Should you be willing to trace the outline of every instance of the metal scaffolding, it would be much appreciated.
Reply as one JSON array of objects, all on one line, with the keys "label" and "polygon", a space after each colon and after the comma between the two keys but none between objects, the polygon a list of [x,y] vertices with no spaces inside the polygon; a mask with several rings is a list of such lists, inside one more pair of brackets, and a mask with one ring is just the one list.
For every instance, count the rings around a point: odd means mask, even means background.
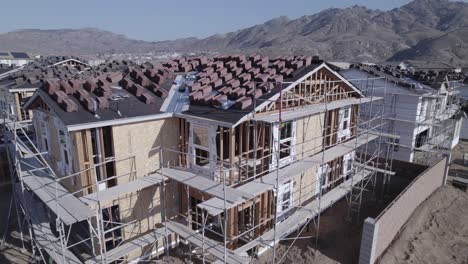
[{"label": "metal scaffolding", "polygon": [[[16,121],[15,116],[3,112],[5,142],[8,148],[8,156],[10,163],[10,174],[12,178],[12,197],[17,209],[17,215],[21,237],[23,241],[23,227],[27,225],[33,257],[39,256],[46,264],[51,259],[57,263],[113,263],[114,261],[125,260],[126,255],[137,249],[155,246],[161,238],[166,245],[162,248],[167,248],[169,235],[160,227],[153,226],[146,235],[128,239],[133,243],[122,243],[127,241],[123,241],[113,249],[107,251],[106,240],[107,236],[117,228],[122,229],[135,223],[135,221],[124,223],[103,219],[104,211],[109,209],[102,205],[125,194],[142,190],[146,188],[158,186],[163,182],[160,174],[156,173],[160,168],[156,168],[154,173],[117,186],[101,190],[99,186],[113,179],[117,179],[130,175],[136,175],[137,171],[133,168],[127,173],[102,180],[98,180],[97,171],[108,163],[134,159],[134,157],[129,157],[122,159],[108,158],[104,161],[96,164],[89,168],[63,177],[58,177],[47,160],[47,153],[38,150],[32,136],[31,121]],[[90,186],[83,186],[73,191],[67,190],[65,182],[77,177],[86,172],[92,174],[94,183]],[[86,224],[88,230],[76,237],[76,226]],[[94,192],[84,195],[85,189],[94,188]],[[149,210],[153,210],[157,205],[152,202]],[[83,250],[83,244],[88,244],[88,250]]]},{"label": "metal scaffolding", "polygon": [[[297,118],[320,114],[321,135],[287,147],[289,151],[293,148],[302,150],[296,152],[292,162],[285,167],[280,161],[281,143],[273,141],[273,127],[270,122],[271,154],[257,158],[257,147],[254,143],[253,158],[226,165],[224,160],[212,160],[216,165],[216,172],[212,179],[188,170],[187,158],[205,158],[178,150],[159,147],[153,149],[159,152],[160,162],[149,175],[103,190],[98,187],[104,182],[140,172],[134,168],[125,174],[98,181],[97,170],[108,163],[136,158],[132,157],[121,159],[110,158],[87,169],[64,177],[57,176],[47,160],[46,153],[39,151],[31,137],[31,122],[18,122],[14,116],[4,112],[4,134],[6,138],[14,193],[13,197],[22,238],[25,219],[31,241],[32,253],[47,262],[46,254],[58,263],[111,263],[115,261],[128,261],[126,255],[139,248],[156,246],[156,252],[148,252],[142,259],[165,252],[169,256],[169,249],[174,243],[171,239],[176,234],[175,244],[179,239],[202,250],[197,253],[204,263],[216,259],[224,263],[249,263],[259,252],[260,248],[273,250],[273,263],[282,263],[295,241],[302,239],[314,239],[318,243],[321,213],[343,198],[348,202],[348,218],[359,217],[363,194],[366,190],[375,193],[377,177],[382,176],[384,186],[388,183],[392,175],[394,147],[400,146],[391,109],[395,104],[387,102],[387,81],[383,78],[369,78],[362,80],[366,88],[361,90],[362,96],[339,104],[328,90],[341,81],[327,81],[322,83],[325,93],[306,98],[284,91],[281,83],[278,100],[262,101],[279,105],[276,117],[253,112],[249,124],[253,129],[253,136],[257,140],[259,123],[272,120],[278,124],[277,134],[281,135],[283,116]],[[106,250],[106,235],[118,228],[131,226],[135,221],[124,223],[104,219],[103,210],[107,209],[103,204],[126,193],[134,193],[149,187],[160,188],[162,200],[160,205],[151,202],[151,210],[161,205],[161,222],[154,224],[145,235],[122,242],[113,249]],[[279,222],[276,209],[272,211],[272,217],[256,221],[257,203],[260,194],[267,193],[275,200],[271,208],[277,208],[281,183],[316,167],[320,169],[320,177],[310,184],[317,193],[312,199],[302,200],[302,193],[291,215]],[[351,133],[347,140],[334,142],[333,138],[338,136],[339,131],[329,132],[333,130],[329,122],[331,111],[350,105],[360,105],[354,125],[349,126]],[[229,237],[227,229],[229,210],[247,201],[252,201],[251,223],[237,235]],[[187,215],[176,212],[167,203],[168,194],[167,185],[175,182],[183,183],[187,198]],[[444,143],[452,138],[443,136],[453,131],[453,126],[442,126],[433,119],[427,125],[438,128],[425,142],[438,147],[426,151],[429,155],[437,155],[436,151],[447,150]],[[95,191],[83,196],[86,186],[72,192],[66,188],[64,182],[80,175],[86,171],[93,173]],[[351,155],[351,172],[344,176],[340,171],[337,180],[328,183],[328,174],[337,173],[335,168],[329,168],[328,164],[345,155]],[[191,209],[189,192],[191,188],[207,193],[211,198],[196,205],[196,212]],[[297,99],[306,102],[319,102],[302,107],[303,111],[289,111],[282,107]],[[85,223],[90,233],[81,240],[74,238],[73,226],[79,223]],[[291,241],[284,255],[277,254],[276,245],[283,241]],[[257,164],[263,164],[274,159],[275,163],[266,170],[257,171]],[[316,233],[312,236],[302,236],[303,231],[312,224]],[[185,162],[173,161],[164,157],[175,155],[184,156]],[[238,249],[229,249],[230,244],[241,239],[245,241]],[[77,248],[86,243],[91,245],[91,252],[80,252]],[[306,143],[322,141],[320,146],[305,150]],[[259,235],[258,228],[273,223],[272,228]],[[384,79],[384,87],[377,87],[373,81]],[[384,97],[374,96],[375,89],[383,90]],[[243,179],[242,172],[249,176]],[[249,164],[255,164],[252,171]],[[211,254],[214,259],[206,259]],[[161,239],[164,245],[158,245]],[[352,93],[347,91],[346,97]]]},{"label": "metal scaffolding", "polygon": [[[321,95],[325,100],[313,109],[309,109],[303,114],[293,113],[302,117],[316,113],[323,113],[320,122],[322,126],[322,136],[310,139],[307,141],[322,140],[322,146],[317,148],[304,150],[296,155],[293,163],[287,166],[287,172],[280,164],[278,155],[271,154],[259,159],[276,158],[275,167],[268,172],[251,175],[248,180],[235,182],[232,178],[226,179],[230,171],[245,171],[240,162],[236,168],[225,167],[224,161],[216,160],[222,177],[218,177],[222,192],[217,194],[209,193],[216,197],[197,205],[201,208],[201,221],[197,221],[191,217],[194,212],[190,209],[187,215],[178,215],[189,224],[197,226],[196,230],[185,229],[186,235],[188,241],[201,248],[201,258],[204,263],[207,252],[214,255],[218,260],[227,263],[245,263],[250,262],[256,251],[252,251],[250,255],[246,252],[259,246],[273,249],[273,263],[280,263],[284,261],[287,251],[281,256],[277,256],[276,245],[282,241],[292,241],[290,248],[296,240],[315,238],[318,244],[320,225],[320,216],[323,211],[341,199],[347,197],[351,213],[353,205],[359,209],[355,212],[359,213],[362,192],[368,188],[367,183],[371,182],[375,183],[376,174],[391,175],[391,155],[384,155],[392,145],[382,147],[384,134],[391,138],[394,134],[384,133],[382,127],[386,126],[382,111],[386,107],[382,104],[379,112],[372,111],[373,101],[384,99],[373,96],[372,82],[368,78],[370,88],[365,93],[366,97],[353,101],[353,105],[370,104],[369,112],[374,118],[362,120],[358,116],[356,125],[350,129],[356,131],[349,142],[327,143],[327,136],[333,136],[327,133],[329,128],[327,119],[330,111],[350,104],[341,105],[328,101],[335,95],[330,95],[325,88],[325,94]],[[353,170],[348,180],[343,174],[336,182],[321,184],[326,181],[322,177],[328,177],[328,172],[321,174],[320,179],[312,184],[319,184],[319,193],[312,202],[301,201],[299,205],[295,206],[296,211],[280,224],[273,218],[273,229],[235,250],[229,250],[227,245],[234,240],[255,232],[255,229],[271,219],[255,224],[255,216],[250,227],[239,235],[227,239],[226,233],[227,217],[220,217],[221,233],[214,231],[212,227],[206,225],[209,214],[227,216],[227,210],[244,201],[253,200],[253,211],[259,210],[256,206],[257,194],[271,189],[275,193],[279,193],[280,182],[299,174],[311,167],[310,162],[317,166],[322,167],[336,158],[341,157],[348,153],[353,153]],[[281,106],[285,103],[283,98],[282,87],[280,90],[278,117],[274,121],[279,122],[277,134],[281,134],[281,126],[283,110]],[[207,189],[204,184],[199,185],[185,181],[188,177],[183,178],[172,175],[164,175],[184,184],[189,184],[190,188]],[[311,237],[301,235],[301,233],[312,222],[317,235]],[[206,237],[206,232],[215,233],[221,237],[223,241],[217,243],[211,238]],[[377,148],[368,154],[368,145],[378,139]],[[254,112],[252,118],[255,137],[257,121],[263,118],[258,118]],[[240,201],[232,202],[237,199],[226,197],[226,190],[232,195],[239,191],[238,197]],[[332,87],[338,81],[328,81],[323,87]],[[254,198],[242,197],[246,193],[253,194]],[[254,156],[253,164],[259,163],[258,158]],[[305,101],[312,101],[311,98],[299,98]],[[304,142],[291,147],[299,148]],[[175,164],[169,167],[173,169],[179,167]],[[214,247],[218,247],[218,252],[212,252]],[[165,151],[174,152],[178,151],[165,149]],[[298,235],[289,236],[296,231]],[[180,152],[183,155],[192,156],[189,154]],[[329,187],[333,185],[338,185],[333,189]],[[194,241],[193,237],[197,237],[198,241]],[[196,155],[192,158],[202,158]],[[339,180],[344,180],[340,185]],[[282,147],[278,145],[278,151]],[[258,102],[254,101],[255,107]],[[378,158],[383,155],[384,159]],[[212,185],[209,189],[214,190]],[[196,177],[194,173],[191,177]]]}]

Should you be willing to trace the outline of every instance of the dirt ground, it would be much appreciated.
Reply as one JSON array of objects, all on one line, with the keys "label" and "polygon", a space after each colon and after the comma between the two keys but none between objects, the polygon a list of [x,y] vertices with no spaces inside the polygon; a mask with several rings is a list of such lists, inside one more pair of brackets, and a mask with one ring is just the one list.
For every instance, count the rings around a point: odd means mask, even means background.
[{"label": "dirt ground", "polygon": [[[287,241],[280,243],[277,248],[276,253],[277,264],[281,258],[282,263],[310,263],[331,264],[336,263],[351,264],[358,263],[362,228],[365,218],[370,217],[375,217],[409,184],[410,180],[403,178],[398,179],[394,178],[391,186],[385,196],[379,195],[381,191],[377,189],[375,196],[370,192],[365,192],[363,198],[360,217],[358,220],[355,214],[352,222],[347,220],[347,211],[348,205],[345,199],[341,200],[328,209],[321,215],[318,244],[316,244],[316,232],[312,223],[308,233],[306,229],[302,232],[301,237],[308,237],[295,241],[288,252],[291,241]],[[177,247],[177,249],[171,250],[169,258],[165,257],[159,260],[152,260],[156,263],[169,263],[173,264],[186,263],[201,263],[199,256],[188,254],[188,248]],[[267,264],[272,263],[273,253],[271,249],[261,256],[252,260],[252,263],[259,264]],[[381,197],[376,199],[372,197]]]},{"label": "dirt ground", "polygon": [[388,249],[384,254],[380,262],[385,264],[396,263],[464,263],[468,263],[468,194],[450,186],[444,186],[438,190],[415,211],[400,235]]},{"label": "dirt ground", "polygon": [[463,155],[468,152],[468,141],[464,140],[460,140],[459,144],[452,150],[451,164],[450,165],[449,175],[454,177],[458,177],[466,179],[468,179],[468,165],[464,165]]},{"label": "dirt ground", "polygon": [[[321,215],[318,244],[316,244],[315,231],[312,224],[309,232],[304,232],[300,235],[304,237],[310,236],[312,238],[297,240],[284,257],[284,254],[291,244],[289,241],[281,243],[277,249],[277,261],[284,258],[282,263],[315,263],[326,264],[339,263],[350,264],[358,262],[362,228],[362,224],[365,218],[369,216],[375,217],[385,206],[389,202],[384,200],[378,201],[370,198],[370,193],[367,193],[363,200],[360,220],[355,219],[351,222],[347,221],[347,211],[348,205],[345,199],[343,199],[332,207],[327,210]],[[266,264],[272,262],[273,255],[272,250],[270,250],[254,261],[258,264]],[[389,196],[388,200],[392,200]]]},{"label": "dirt ground", "polygon": [[[291,245],[290,241],[281,243],[277,248],[276,253],[277,264],[281,258],[283,263],[314,263],[327,264],[342,263],[349,264],[358,262],[362,225],[364,218],[369,216],[374,217],[398,194],[397,190],[401,190],[401,186],[395,187],[395,193],[381,200],[371,199],[371,193],[366,193],[363,200],[360,221],[355,218],[352,222],[347,221],[347,209],[348,205],[345,199],[343,199],[327,210],[321,215],[319,241],[317,246],[316,241],[316,233],[312,223],[310,226],[310,231],[304,230],[300,237],[308,237],[308,238],[297,240],[288,252],[287,248]],[[160,259],[151,261],[151,263],[168,263],[173,264],[192,263],[201,264],[200,256],[196,254],[189,254],[190,251],[187,246],[179,245],[179,247],[170,251],[170,257],[164,257]],[[259,264],[267,264],[272,263],[273,251],[269,250],[260,257],[252,260],[252,263]],[[209,259],[209,253],[207,259],[207,264],[216,259]]]}]

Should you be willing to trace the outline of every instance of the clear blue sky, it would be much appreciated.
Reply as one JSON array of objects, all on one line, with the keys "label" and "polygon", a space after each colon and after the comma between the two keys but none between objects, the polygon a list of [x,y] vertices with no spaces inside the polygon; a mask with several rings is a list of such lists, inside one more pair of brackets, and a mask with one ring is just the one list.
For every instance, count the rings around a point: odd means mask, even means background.
[{"label": "clear blue sky", "polygon": [[0,32],[5,33],[13,30],[29,28],[42,29],[74,28],[95,27],[126,35],[132,38],[146,40],[162,40],[193,36],[204,37],[217,33],[223,33],[262,23],[274,17],[284,15],[293,18],[312,14],[331,7],[348,7],[356,4],[375,9],[387,10],[407,4],[411,0],[265,0],[167,0],[163,1],[155,0],[14,0],[4,0],[0,7],[1,12],[0,21]]}]

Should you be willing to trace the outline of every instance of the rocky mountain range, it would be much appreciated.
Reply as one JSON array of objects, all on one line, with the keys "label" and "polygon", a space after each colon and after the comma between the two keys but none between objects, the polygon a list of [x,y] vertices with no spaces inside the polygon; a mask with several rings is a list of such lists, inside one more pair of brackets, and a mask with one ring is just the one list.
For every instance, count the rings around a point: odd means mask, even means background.
[{"label": "rocky mountain range", "polygon": [[230,33],[214,35],[203,39],[187,38],[169,41],[149,42],[130,39],[122,35],[93,28],[77,29],[44,30],[30,29],[0,34],[0,50],[22,50],[44,54],[78,55],[91,54],[166,52],[259,52],[272,55],[287,54],[306,54],[319,55],[327,60],[377,61],[410,59],[415,60],[429,60],[447,61],[456,64],[468,64],[468,3],[445,0],[416,0],[399,8],[387,11],[373,10],[359,6],[342,9],[334,8],[325,10],[316,14],[303,16],[296,19],[281,17],[275,18],[264,23]]}]

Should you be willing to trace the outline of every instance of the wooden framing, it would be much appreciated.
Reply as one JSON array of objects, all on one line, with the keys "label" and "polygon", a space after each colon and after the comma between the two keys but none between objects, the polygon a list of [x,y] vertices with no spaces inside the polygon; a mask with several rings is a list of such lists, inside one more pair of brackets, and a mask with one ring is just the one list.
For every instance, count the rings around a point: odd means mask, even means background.
[{"label": "wooden framing", "polygon": [[83,191],[83,195],[91,194],[97,189],[95,184],[93,170],[91,169],[94,165],[93,159],[91,158],[93,153],[91,143],[91,134],[89,130],[84,130],[70,133],[72,143],[75,147],[75,151],[73,161],[73,167],[75,171],[81,171],[80,175],[78,176],[81,181],[81,188],[87,188]]},{"label": "wooden framing", "polygon": [[183,153],[189,153],[189,148],[188,150],[189,142],[189,122],[188,122],[184,119],[179,118],[178,120],[180,133],[178,149],[179,149],[180,153],[178,156],[179,158],[178,162],[180,166],[184,167],[188,167],[189,163],[187,159],[187,155]]},{"label": "wooden framing", "polygon": [[235,171],[234,172],[235,153],[235,129],[233,128],[232,127],[229,131],[229,162],[231,170],[230,171],[229,176],[230,180],[234,179]]},{"label": "wooden framing", "polygon": [[20,121],[31,120],[33,115],[33,111],[31,110],[27,110],[22,107],[22,102],[24,98],[27,98],[32,96],[34,92],[26,91],[16,91],[14,92],[10,92],[13,100],[14,100],[14,105],[15,111],[17,114],[17,120]]},{"label": "wooden framing", "polygon": [[[235,187],[243,184],[270,171],[271,158],[270,156],[273,152],[273,124],[254,120],[243,122],[236,126],[227,128],[220,126],[216,129],[217,162],[230,166],[226,178],[226,184]],[[229,249],[234,249],[241,243],[257,238],[272,228],[276,218],[276,198],[272,189],[252,199],[227,210],[227,215],[221,214],[220,224],[224,222],[222,217],[227,217],[226,235]],[[284,93],[282,105],[283,109],[293,108],[313,104],[319,104],[362,96],[356,90],[326,68],[322,68],[299,83]],[[339,142],[338,133],[340,126],[340,109],[334,109],[322,114],[329,117],[325,119],[318,118],[311,121],[321,124],[313,127],[322,129],[317,136],[321,142],[318,148],[326,148],[334,146]],[[181,202],[180,213],[194,221],[191,210],[195,210],[195,215],[199,214],[199,208],[191,206],[190,202],[192,198],[202,201],[209,199],[205,194],[179,183],[180,200]],[[343,156],[327,163],[329,170],[327,177],[328,186],[327,190],[333,189],[344,181],[343,168]],[[344,141],[355,137],[357,130],[356,126],[359,106],[354,104],[350,109],[351,118],[348,125],[351,129],[351,136],[341,137]],[[302,177],[307,177],[305,191],[310,189],[315,190],[317,165],[301,175],[300,188],[302,188]],[[188,152],[187,146],[188,138],[188,122],[180,120],[180,129],[184,132],[179,145],[182,153]],[[260,112],[275,111],[279,108],[279,101],[268,103]],[[314,199],[314,195],[308,196],[301,201],[302,197],[299,193],[300,204]],[[307,149],[295,153],[303,153],[301,158],[305,158]],[[223,166],[219,166],[221,176]],[[325,147],[323,141],[322,137],[325,137]],[[302,142],[306,138],[302,135]],[[290,179],[297,182],[297,178]],[[181,157],[181,163],[185,162]],[[315,154],[322,150],[317,150]]]},{"label": "wooden framing", "polygon": [[[73,159],[73,171],[80,172],[78,177],[77,186],[78,189],[83,189],[82,195],[86,195],[95,192],[97,189],[94,172],[93,168],[95,164],[93,157],[98,154],[93,152],[91,129],[70,132],[70,135],[73,147],[72,161]],[[114,151],[112,131],[108,126],[103,128],[96,128],[95,133],[99,133],[100,141],[100,147],[102,151],[102,161],[114,157]],[[113,161],[102,165],[102,179],[106,179],[115,176],[115,162]],[[105,182],[108,188],[116,185],[117,183],[115,179]],[[110,135],[104,135],[104,129],[109,129]],[[104,144],[106,140],[108,144]]]},{"label": "wooden framing", "polygon": [[[283,102],[282,109],[284,110],[296,107],[319,103],[329,102],[361,96],[354,89],[326,68],[321,68],[321,69],[305,78],[304,80],[283,94]],[[279,108],[279,101],[272,102],[258,112],[264,112],[277,111]]]}]

